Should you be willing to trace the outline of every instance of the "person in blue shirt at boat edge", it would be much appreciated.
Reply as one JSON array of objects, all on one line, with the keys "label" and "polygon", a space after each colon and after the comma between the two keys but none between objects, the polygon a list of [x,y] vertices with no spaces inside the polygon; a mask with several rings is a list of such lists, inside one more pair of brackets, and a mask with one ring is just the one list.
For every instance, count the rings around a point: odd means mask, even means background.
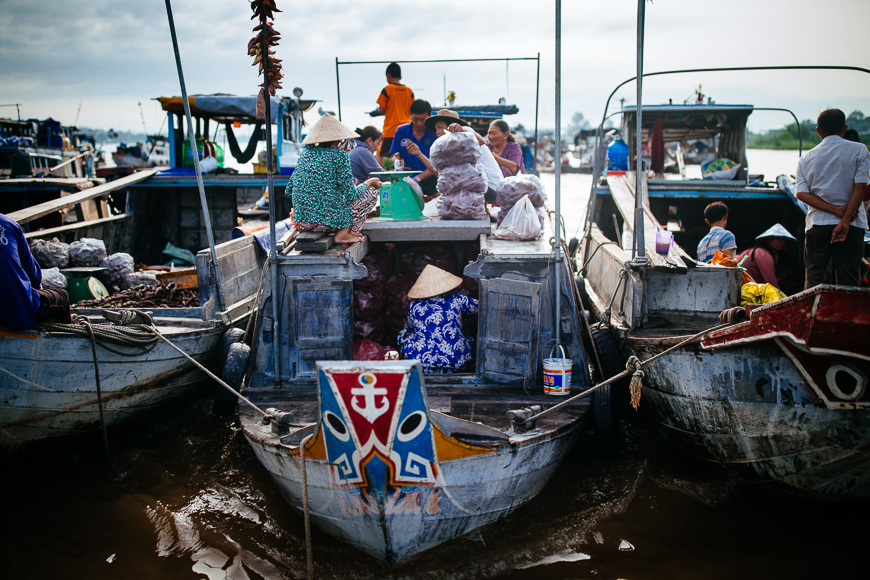
[{"label": "person in blue shirt at boat edge", "polygon": [[713,258],[716,250],[733,258],[737,247],[736,240],[733,233],[725,229],[728,219],[728,208],[725,203],[718,201],[710,204],[704,209],[705,222],[711,227],[710,231],[700,242],[697,249],[697,261],[706,262]]},{"label": "person in blue shirt at boat edge", "polygon": [[11,330],[25,330],[33,327],[39,321],[54,321],[62,323],[70,323],[69,297],[67,291],[60,289],[41,289],[42,271],[31,252],[20,224],[0,213],[0,291],[0,325]]},{"label": "person in blue shirt at boat edge", "polygon": [[423,193],[423,201],[427,202],[437,196],[437,179],[434,173],[423,164],[416,156],[409,153],[407,147],[408,141],[415,144],[427,158],[430,153],[430,149],[437,136],[427,129],[425,122],[431,115],[431,105],[425,100],[419,99],[412,102],[410,111],[411,123],[402,125],[396,129],[391,148],[390,153],[394,160],[398,157],[402,159],[404,170],[422,172],[411,179],[418,183]]}]

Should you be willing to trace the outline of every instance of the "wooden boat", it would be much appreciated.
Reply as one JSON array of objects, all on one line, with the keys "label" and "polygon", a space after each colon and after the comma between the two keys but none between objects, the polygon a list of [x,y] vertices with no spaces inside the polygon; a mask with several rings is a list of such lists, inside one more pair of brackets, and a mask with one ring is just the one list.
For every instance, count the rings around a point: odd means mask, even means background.
[{"label": "wooden boat", "polygon": [[[558,397],[545,398],[540,386],[534,386],[541,375],[541,361],[558,338],[572,362],[573,388],[580,392],[590,385],[580,339],[579,323],[566,262],[553,262],[549,225],[538,241],[518,242],[493,239],[491,221],[451,221],[429,218],[413,221],[370,220],[364,227],[365,241],[349,246],[326,246],[324,251],[303,251],[298,240],[277,258],[274,272],[266,273],[244,395],[261,410],[271,409],[265,422],[260,414],[240,404],[241,426],[255,453],[293,506],[302,507],[301,442],[308,435],[314,436],[305,446],[305,465],[309,475],[309,507],[312,521],[327,533],[392,563],[506,516],[539,492],[573,443],[592,403],[583,398],[525,430],[507,414],[528,417],[563,400]],[[353,362],[354,323],[353,282],[367,277],[365,255],[386,243],[401,248],[446,246],[454,256],[475,248],[472,260],[461,265],[464,275],[480,282],[475,362],[466,373],[423,375],[413,362]],[[373,390],[358,394],[354,382],[370,376],[380,384],[394,385],[388,396]],[[563,283],[555,284],[557,267]]]},{"label": "wooden boat", "polygon": [[149,135],[145,144],[140,142],[131,145],[121,142],[111,156],[116,166],[147,167],[170,166],[169,146],[167,138],[161,135]]},{"label": "wooden boat", "polygon": [[[7,455],[31,444],[50,444],[70,436],[90,432],[101,424],[99,405],[102,398],[104,422],[107,427],[121,424],[150,412],[165,409],[190,395],[203,386],[206,374],[162,339],[146,345],[118,344],[99,337],[96,348],[101,393],[99,397],[90,338],[66,329],[15,331],[0,328],[0,451]],[[154,328],[174,345],[213,372],[220,374],[227,345],[221,341],[229,329],[244,323],[255,305],[260,273],[265,256],[252,236],[216,245],[217,267],[213,267],[211,253],[204,249],[197,254],[197,281],[201,306],[190,308],[147,308],[153,315]],[[28,239],[58,236],[76,236],[83,232],[99,235],[104,232],[109,251],[130,251],[120,243],[126,221],[99,219],[26,234]],[[75,195],[9,214],[25,221],[62,203],[76,203]],[[73,313],[87,316],[95,326],[108,323],[103,311],[72,308]]]},{"label": "wooden boat", "polygon": [[[305,482],[311,519],[325,532],[380,559],[393,563],[506,516],[538,494],[576,439],[589,403],[572,405],[541,420],[529,431],[518,430],[508,417],[533,402],[514,389],[481,390],[477,387],[426,386],[418,361],[359,362],[318,362],[319,386],[316,399],[291,390],[274,403],[292,411],[292,426],[284,418],[263,422],[259,414],[243,406],[240,411],[241,424],[260,462],[266,467],[289,502],[302,511]],[[301,474],[302,460],[307,470],[307,481]]]},{"label": "wooden boat", "polygon": [[[646,366],[641,407],[702,458],[748,481],[818,498],[866,498],[870,492],[870,419],[867,393],[870,290],[823,286],[801,292],[804,213],[794,198],[780,189],[749,186],[744,140],[746,119],[752,111],[751,105],[665,105],[642,108],[643,134],[650,135],[657,118],[663,121],[665,141],[718,137],[718,155],[744,164],[733,180],[722,181],[695,179],[644,179],[644,237],[648,262],[637,260],[624,247],[631,247],[635,197],[635,174],[608,176],[591,197],[588,227],[578,258],[589,309],[621,340],[627,353],[646,360],[719,323],[719,314],[740,304],[741,272],[737,269],[698,263],[681,248],[694,248],[707,229],[701,226],[704,206],[715,200],[725,201],[733,218],[727,226],[736,236],[739,250],[753,245],[755,236],[778,221],[800,240],[791,250],[780,254],[781,287],[790,298],[751,310],[748,321],[718,330],[687,344]],[[635,108],[626,106],[622,127],[634,151]],[[676,242],[664,253],[656,253],[656,233],[663,230],[664,223]]]}]

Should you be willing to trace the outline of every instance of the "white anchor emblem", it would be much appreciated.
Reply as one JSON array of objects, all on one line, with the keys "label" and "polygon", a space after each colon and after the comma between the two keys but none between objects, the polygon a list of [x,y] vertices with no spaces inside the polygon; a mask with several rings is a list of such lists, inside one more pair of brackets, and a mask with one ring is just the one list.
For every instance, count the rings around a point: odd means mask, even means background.
[{"label": "white anchor emblem", "polygon": [[[350,389],[352,397],[351,404],[352,408],[365,418],[369,423],[373,423],[377,418],[385,413],[389,407],[389,403],[386,397],[387,389],[383,388],[375,388],[376,378],[372,375],[360,375],[359,380],[362,387]],[[357,396],[362,396],[366,405],[362,409],[359,405]],[[383,396],[382,402],[382,406],[377,406],[375,396]]]}]

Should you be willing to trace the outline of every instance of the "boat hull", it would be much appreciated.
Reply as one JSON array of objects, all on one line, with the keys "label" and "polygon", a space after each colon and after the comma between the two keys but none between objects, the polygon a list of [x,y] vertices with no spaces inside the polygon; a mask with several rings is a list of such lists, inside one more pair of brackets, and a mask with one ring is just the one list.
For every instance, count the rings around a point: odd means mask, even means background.
[{"label": "boat hull", "polygon": [[[562,432],[546,437],[531,437],[515,446],[506,446],[490,454],[439,462],[441,472],[438,483],[432,486],[342,488],[331,485],[330,465],[324,461],[307,461],[308,494],[311,521],[325,532],[377,558],[390,562],[396,562],[506,517],[538,494],[549,480],[565,455],[575,443],[581,421]],[[276,483],[282,494],[293,507],[302,510],[302,478],[297,455],[273,440],[254,438],[248,430],[244,432],[255,454]]]},{"label": "boat hull", "polygon": [[[65,333],[4,333],[0,339],[0,449],[10,450],[28,444],[90,432],[101,424],[91,344],[87,338]],[[161,341],[145,355],[140,348],[120,345],[110,345],[123,355],[113,353],[98,345],[97,349],[104,418],[109,427],[176,403],[194,394],[206,375],[166,343]],[[223,332],[222,327],[205,327],[165,334],[173,343],[206,367],[214,370],[216,350]]]},{"label": "boat hull", "polygon": [[[771,339],[747,345],[706,351],[698,347],[674,352],[644,367],[645,376],[641,405],[661,424],[672,431],[699,456],[750,482],[761,482],[792,492],[820,498],[870,498],[870,416],[867,408],[827,406],[787,352],[788,344]],[[645,359],[663,350],[636,339],[631,348],[633,354]]]}]

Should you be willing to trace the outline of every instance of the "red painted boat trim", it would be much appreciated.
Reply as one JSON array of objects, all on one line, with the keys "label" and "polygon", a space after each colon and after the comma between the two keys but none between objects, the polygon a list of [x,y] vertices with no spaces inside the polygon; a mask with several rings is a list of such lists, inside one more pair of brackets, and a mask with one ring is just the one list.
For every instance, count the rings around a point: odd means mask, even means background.
[{"label": "red painted boat trim", "polygon": [[801,350],[815,354],[842,354],[870,361],[870,289],[828,286],[818,286],[788,298],[751,311],[749,321],[714,332],[701,343],[702,349],[712,349],[740,345],[776,338],[787,340]]}]

